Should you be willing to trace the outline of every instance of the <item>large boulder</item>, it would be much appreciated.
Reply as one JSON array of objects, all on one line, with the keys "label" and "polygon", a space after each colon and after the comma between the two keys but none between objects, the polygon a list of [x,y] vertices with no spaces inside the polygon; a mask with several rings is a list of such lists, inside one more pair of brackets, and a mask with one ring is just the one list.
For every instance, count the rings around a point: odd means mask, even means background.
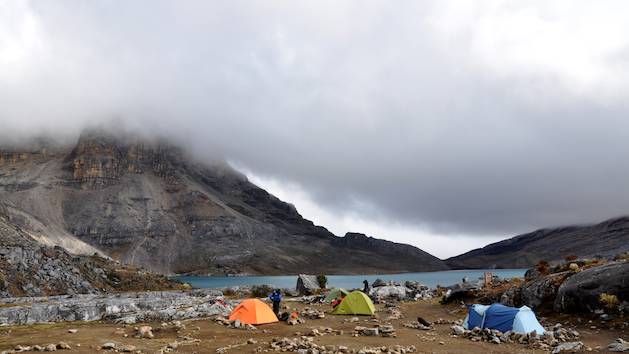
[{"label": "large boulder", "polygon": [[428,290],[429,288],[429,287],[416,281],[406,281],[404,284],[406,287],[412,290]]},{"label": "large boulder", "polygon": [[385,281],[379,278],[377,278],[372,284],[372,286],[373,288],[385,286],[400,286],[401,284],[399,282],[391,280],[389,281]]},{"label": "large boulder", "polygon": [[372,286],[373,288],[386,286],[388,284],[385,281],[379,278],[377,278],[372,284]]},{"label": "large boulder", "polygon": [[317,280],[317,276],[313,275],[299,274],[297,281],[296,287],[296,291],[301,295],[310,295],[316,292],[317,290],[321,289]]},{"label": "large boulder", "polygon": [[521,297],[520,293],[522,288],[515,286],[508,289],[501,295],[500,299],[500,303],[506,306],[514,307],[518,307],[517,305],[519,304]]},{"label": "large boulder", "polygon": [[519,294],[519,299],[516,299],[515,304],[519,306],[525,305],[531,308],[539,308],[543,305],[548,305],[552,307],[557,294],[558,289],[567,276],[569,275],[568,272],[562,272],[540,277],[523,285],[520,289]]},{"label": "large boulder", "polygon": [[460,283],[447,287],[443,288],[446,292],[441,301],[444,304],[449,302],[461,300],[471,298],[475,298],[479,289],[479,287],[471,283]]},{"label": "large boulder", "polygon": [[581,312],[592,311],[602,306],[600,302],[600,295],[604,293],[617,296],[620,302],[629,300],[629,262],[614,262],[582,271],[570,277],[559,287],[554,304],[555,311],[562,312]]},{"label": "large boulder", "polygon": [[543,274],[535,267],[527,270],[524,275],[525,281],[529,281],[537,279],[543,276]]},{"label": "large boulder", "polygon": [[621,338],[617,338],[616,340],[608,345],[607,349],[612,352],[629,352],[629,342],[625,341]]},{"label": "large boulder", "polygon": [[404,286],[378,286],[380,287],[375,287],[371,290],[369,295],[374,298],[381,300],[386,299],[392,299],[401,300],[406,299],[408,295],[412,293],[412,290]]}]

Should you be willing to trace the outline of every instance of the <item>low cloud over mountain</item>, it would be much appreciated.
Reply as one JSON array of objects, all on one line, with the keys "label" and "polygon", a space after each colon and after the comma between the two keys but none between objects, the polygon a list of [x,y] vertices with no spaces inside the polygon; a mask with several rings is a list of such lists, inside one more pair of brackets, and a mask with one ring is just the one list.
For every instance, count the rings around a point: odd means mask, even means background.
[{"label": "low cloud over mountain", "polygon": [[[149,3],[79,2],[9,2],[0,4],[0,137],[5,144],[48,133],[71,142],[87,126],[106,124],[150,135],[166,136],[193,151],[200,158],[223,157],[261,177],[299,185],[317,205],[340,218],[349,215],[437,235],[506,236],[546,226],[597,221],[629,212],[629,173],[622,155],[629,150],[628,90],[629,38],[625,2],[584,3],[535,1],[517,5],[488,1],[476,6],[450,2],[344,2],[285,3],[236,1],[224,3],[158,1]],[[409,235],[396,240],[419,244]]]}]

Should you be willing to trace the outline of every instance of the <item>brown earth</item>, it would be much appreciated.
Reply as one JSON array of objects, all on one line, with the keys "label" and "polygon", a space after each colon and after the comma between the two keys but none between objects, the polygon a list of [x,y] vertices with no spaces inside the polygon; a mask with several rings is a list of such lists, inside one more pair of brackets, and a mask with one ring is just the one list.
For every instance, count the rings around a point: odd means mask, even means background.
[{"label": "brown earth", "polygon": [[[360,322],[352,323],[346,320],[353,316],[340,316],[326,315],[325,319],[309,320],[304,324],[290,326],[283,322],[259,326],[257,331],[234,329],[221,326],[210,319],[191,320],[183,321],[187,328],[178,333],[173,330],[155,331],[155,339],[141,339],[133,338],[133,327],[138,325],[124,327],[120,325],[100,323],[73,323],[12,327],[0,329],[0,351],[14,348],[17,344],[26,345],[56,343],[63,340],[72,346],[72,351],[61,352],[80,353],[108,352],[99,348],[103,343],[132,344],[144,353],[153,353],[184,335],[199,339],[199,343],[187,346],[179,346],[176,352],[183,353],[216,353],[217,348],[245,342],[250,338],[256,340],[258,344],[250,344],[229,350],[226,353],[252,353],[257,348],[268,349],[270,340],[275,337],[296,337],[295,332],[305,333],[310,329],[322,326],[344,331],[343,335],[327,335],[314,338],[315,343],[322,345],[345,345],[350,348],[359,349],[365,346],[415,345],[420,353],[544,353],[544,351],[516,344],[493,344],[482,342],[473,342],[467,339],[450,336],[450,324],[434,324],[434,330],[424,331],[403,327],[403,324],[414,320],[419,316],[432,321],[442,318],[446,320],[454,320],[463,318],[466,310],[458,305],[441,306],[435,300],[399,304],[405,318],[390,321],[397,331],[397,338],[367,337],[352,337],[351,332],[356,325],[367,326],[374,324],[369,317],[360,316]],[[593,324],[584,319],[580,325],[575,317],[547,318],[549,325],[559,321],[567,325],[570,321],[581,334],[581,341],[594,352],[605,352],[604,348],[616,338],[621,337],[625,339],[629,337],[629,329],[592,329]],[[387,317],[382,305],[377,305],[378,313],[381,318]],[[303,309],[307,305],[291,302],[287,302],[292,307]],[[328,305],[310,306],[322,310],[330,309]],[[68,333],[68,329],[78,329],[78,333],[72,334]],[[159,328],[161,324],[151,323],[152,328]],[[122,331],[129,336],[124,338]]]}]

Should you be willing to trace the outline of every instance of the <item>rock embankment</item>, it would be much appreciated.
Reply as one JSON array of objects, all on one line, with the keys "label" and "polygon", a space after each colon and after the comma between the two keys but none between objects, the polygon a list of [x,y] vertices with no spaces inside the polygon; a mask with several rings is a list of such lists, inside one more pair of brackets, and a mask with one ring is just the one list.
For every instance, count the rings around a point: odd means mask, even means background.
[{"label": "rock embankment", "polygon": [[557,353],[569,348],[573,349],[582,348],[584,343],[578,341],[580,338],[580,334],[577,330],[564,328],[561,324],[557,323],[554,327],[546,329],[545,333],[540,335],[534,331],[528,334],[516,333],[512,331],[503,332],[493,329],[475,327],[473,330],[468,330],[460,325],[455,325],[451,327],[453,336],[467,338],[475,342],[483,341],[495,344],[508,343],[515,343],[525,345],[530,348],[534,348],[552,351],[552,353]]},{"label": "rock embankment", "polygon": [[554,302],[554,307],[555,311],[560,312],[570,311],[575,312],[582,311],[586,309],[592,311],[598,309],[603,305],[601,302],[601,294],[614,295],[619,302],[629,301],[629,262],[614,262],[604,265],[584,270],[573,275],[563,282],[557,290],[557,295]]},{"label": "rock embankment", "polygon": [[172,281],[165,276],[152,273],[116,262],[110,259],[96,255],[73,255],[60,246],[50,247],[38,243],[25,231],[15,224],[0,202],[0,298],[22,296],[40,296],[70,294],[95,294],[118,291],[148,291],[185,289],[184,285],[178,282]]},{"label": "rock embankment", "polygon": [[18,325],[70,321],[93,321],[104,320],[119,323],[131,324],[136,322],[169,321],[217,315],[227,315],[231,310],[231,303],[222,301],[222,293],[214,290],[194,290],[190,291],[134,292],[109,295],[72,295],[41,297],[25,297],[0,299],[0,325]]},{"label": "rock embankment", "polygon": [[[622,259],[589,266],[586,261],[574,262],[564,267],[559,267],[558,271],[547,274],[531,271],[527,272],[528,278],[525,282],[515,285],[503,292],[500,298],[501,303],[512,306],[520,306],[525,305],[538,310],[547,310],[562,313],[594,313],[600,311],[608,311],[612,313],[626,313],[629,308],[629,264],[627,260]],[[577,265],[582,262],[582,266]]]}]

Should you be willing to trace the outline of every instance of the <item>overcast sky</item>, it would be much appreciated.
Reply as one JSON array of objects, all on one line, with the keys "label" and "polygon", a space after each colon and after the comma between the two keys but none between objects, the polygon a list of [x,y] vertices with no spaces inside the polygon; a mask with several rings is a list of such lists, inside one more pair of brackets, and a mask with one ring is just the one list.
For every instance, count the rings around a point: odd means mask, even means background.
[{"label": "overcast sky", "polygon": [[339,234],[355,231],[416,245],[443,258],[496,240],[542,227],[591,222],[629,213],[629,3],[625,1],[292,1],[146,1],[0,1],[0,135],[6,140],[48,133],[72,138],[85,126],[114,120],[131,129],[171,137],[202,157],[220,155],[247,173],[253,181],[296,206],[303,215]]}]

